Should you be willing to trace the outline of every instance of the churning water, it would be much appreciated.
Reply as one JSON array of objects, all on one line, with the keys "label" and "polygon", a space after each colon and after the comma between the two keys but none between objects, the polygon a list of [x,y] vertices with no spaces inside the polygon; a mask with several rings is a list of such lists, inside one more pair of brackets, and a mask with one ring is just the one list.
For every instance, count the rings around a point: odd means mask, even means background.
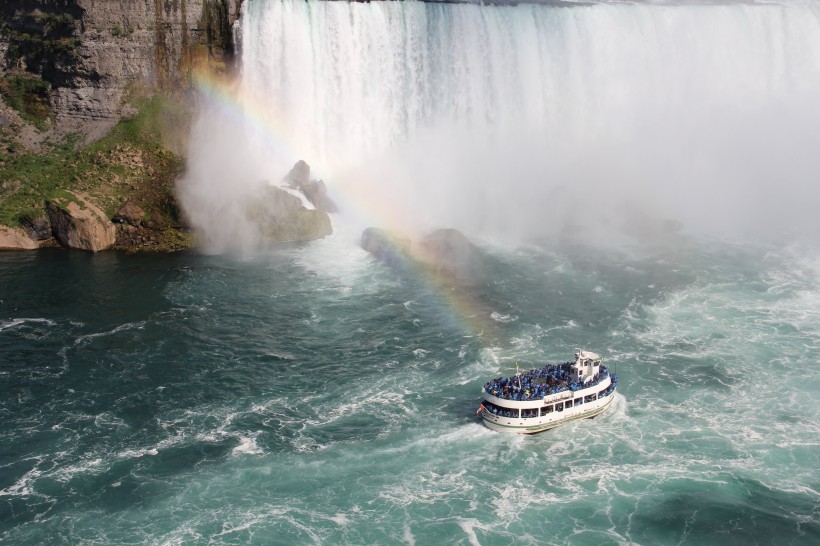
[{"label": "churning water", "polygon": [[[459,317],[437,288],[417,278],[396,275],[340,234],[318,243],[277,250],[246,262],[189,254],[138,256],[52,252],[1,255],[2,317],[0,321],[0,538],[8,544],[69,543],[214,543],[715,544],[810,544],[819,541],[820,381],[820,260],[804,248],[775,249],[714,245],[637,258],[617,253],[484,249],[483,267],[493,279],[465,296],[481,301],[480,316]],[[602,416],[529,438],[489,432],[473,418],[483,382],[522,366],[568,358],[575,345],[599,351],[623,378],[614,407]],[[470,326],[492,322],[495,341]]]},{"label": "churning water", "polygon": [[[331,238],[255,252],[242,259],[186,253],[150,256],[48,252],[0,255],[0,541],[7,544],[75,543],[222,544],[816,544],[820,539],[820,255],[813,236],[817,130],[820,33],[816,4],[625,4],[486,6],[380,2],[361,4],[247,0],[243,16],[242,119],[232,119],[215,105],[197,128],[216,122],[219,130],[195,133],[185,191],[203,201],[217,184],[281,176],[296,158],[308,159],[342,205]],[[621,377],[615,405],[603,416],[528,438],[492,433],[474,419],[482,383],[515,369],[569,358],[575,346],[599,352]],[[393,271],[357,247],[359,226],[406,227],[460,227],[479,245],[481,283],[461,288],[432,282],[418,271]],[[728,239],[728,226],[757,237]],[[560,215],[580,203],[581,219]],[[236,180],[214,166],[231,165]],[[678,233],[662,219],[681,221]]]}]

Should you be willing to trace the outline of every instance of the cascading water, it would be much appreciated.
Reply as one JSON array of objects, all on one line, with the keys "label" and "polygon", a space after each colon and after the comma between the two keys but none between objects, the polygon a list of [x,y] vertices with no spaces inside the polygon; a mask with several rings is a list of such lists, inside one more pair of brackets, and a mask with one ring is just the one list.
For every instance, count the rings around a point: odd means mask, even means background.
[{"label": "cascading water", "polygon": [[688,5],[614,3],[496,6],[410,2],[321,2],[249,0],[243,12],[241,91],[257,107],[251,114],[265,119],[266,130],[255,135],[242,153],[262,171],[256,178],[279,179],[297,158],[307,159],[351,210],[359,207],[363,222],[385,221],[371,210],[388,210],[399,227],[427,228],[449,225],[485,235],[544,236],[561,229],[567,211],[583,203],[590,210],[611,208],[617,203],[713,230],[731,228],[732,233],[758,226],[797,229],[818,226],[807,220],[820,162],[813,153],[820,141],[820,11],[815,3]]}]

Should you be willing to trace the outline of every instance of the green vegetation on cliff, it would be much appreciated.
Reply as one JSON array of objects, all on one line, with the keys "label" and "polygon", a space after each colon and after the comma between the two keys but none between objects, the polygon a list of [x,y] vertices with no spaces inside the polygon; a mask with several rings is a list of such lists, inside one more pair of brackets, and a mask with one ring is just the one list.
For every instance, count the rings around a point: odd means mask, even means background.
[{"label": "green vegetation on cliff", "polygon": [[41,131],[47,129],[52,116],[52,112],[49,103],[49,92],[52,86],[47,82],[35,76],[25,74],[8,76],[0,79],[0,94],[8,105],[19,113],[21,117],[32,124]]},{"label": "green vegetation on cliff", "polygon": [[8,64],[41,76],[48,81],[55,83],[65,66],[70,65],[79,55],[80,40],[77,36],[77,20],[69,13],[49,13],[37,9],[17,14],[10,20],[4,22],[0,30],[7,36],[9,44],[6,54]]},{"label": "green vegetation on cliff", "polygon": [[[158,230],[180,225],[179,211],[174,195],[175,180],[183,170],[184,163],[181,157],[167,149],[163,143],[163,129],[169,117],[184,118],[173,101],[162,98],[139,100],[137,115],[118,123],[106,137],[86,147],[77,147],[75,137],[52,145],[45,154],[24,153],[13,139],[9,129],[0,131],[0,225],[18,226],[27,220],[44,216],[44,200],[52,198],[62,190],[85,192],[111,217],[127,200],[140,206],[151,220],[150,224]],[[179,235],[167,235],[175,238]]]}]

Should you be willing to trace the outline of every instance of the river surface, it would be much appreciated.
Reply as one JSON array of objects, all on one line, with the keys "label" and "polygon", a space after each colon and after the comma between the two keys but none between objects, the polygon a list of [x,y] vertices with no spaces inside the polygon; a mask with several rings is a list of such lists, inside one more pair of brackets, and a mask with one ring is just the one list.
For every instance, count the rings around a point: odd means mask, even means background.
[{"label": "river surface", "polygon": [[[816,544],[820,537],[820,377],[820,257],[807,246],[772,247],[685,241],[674,251],[634,252],[528,247],[513,249],[480,243],[483,282],[469,288],[446,287],[412,271],[395,272],[358,248],[353,233],[342,229],[326,240],[267,251],[243,260],[190,253],[159,255],[94,254],[54,250],[0,254],[0,541],[9,544],[178,544],[182,543],[329,544]],[[524,367],[569,359],[575,346],[599,352],[622,379],[612,408],[601,416],[527,438],[488,431],[474,418],[483,382]]]},{"label": "river surface", "polygon": [[[0,544],[328,544],[815,545],[820,543],[820,270],[817,174],[820,170],[820,13],[817,2],[561,2],[512,6],[246,0],[236,36],[242,58],[236,81],[199,78],[203,113],[194,125],[180,198],[192,223],[203,231],[204,251],[156,255],[51,251],[0,254]],[[604,415],[527,438],[490,432],[474,417],[486,380],[569,358],[577,347],[596,352],[621,377],[613,405]],[[250,208],[264,182],[279,182],[297,159],[306,159],[343,211],[333,216],[334,235],[318,242],[261,250]],[[415,233],[457,227],[479,247],[480,257],[470,286],[449,285],[412,266],[395,271],[359,248],[361,229],[371,226]]]}]

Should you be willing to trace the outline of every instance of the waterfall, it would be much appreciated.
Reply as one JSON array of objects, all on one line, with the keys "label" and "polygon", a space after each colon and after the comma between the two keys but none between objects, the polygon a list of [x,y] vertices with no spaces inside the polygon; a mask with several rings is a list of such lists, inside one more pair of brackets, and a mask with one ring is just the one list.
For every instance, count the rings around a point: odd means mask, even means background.
[{"label": "waterfall", "polygon": [[331,187],[355,201],[370,199],[425,228],[448,224],[474,231],[526,234],[554,232],[583,206],[587,215],[620,206],[711,228],[771,226],[761,218],[808,216],[820,162],[814,157],[820,138],[820,10],[815,2],[654,4],[607,2],[576,4],[522,4],[511,6],[409,2],[340,2],[248,0],[244,5],[240,86],[244,95],[265,106],[263,115],[277,138],[250,138],[249,151],[276,179],[298,158],[306,159]]}]

